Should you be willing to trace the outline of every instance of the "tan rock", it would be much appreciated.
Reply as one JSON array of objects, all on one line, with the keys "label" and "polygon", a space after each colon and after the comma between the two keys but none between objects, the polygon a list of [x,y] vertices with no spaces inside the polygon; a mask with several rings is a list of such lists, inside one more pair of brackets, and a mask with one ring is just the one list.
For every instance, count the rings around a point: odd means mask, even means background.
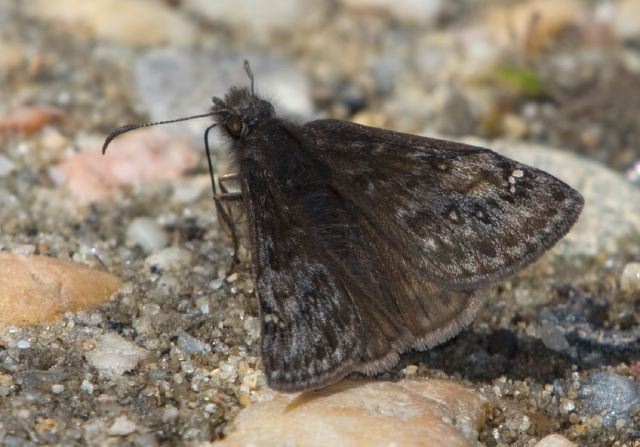
[{"label": "tan rock", "polygon": [[25,4],[31,14],[37,17],[69,25],[69,31],[81,34],[88,32],[97,37],[135,45],[155,45],[165,43],[187,44],[193,41],[195,33],[193,25],[162,2],[143,0],[94,0],[90,1],[60,0],[53,2],[42,0],[34,0]]},{"label": "tan rock", "polygon": [[543,49],[548,45],[564,30],[571,24],[576,22],[579,17],[581,6],[577,0],[529,0],[513,3],[513,6],[507,8],[500,6],[493,9],[489,14],[488,26],[495,34],[499,42],[508,46],[522,47],[533,52]]},{"label": "tan rock", "polygon": [[486,399],[454,382],[442,380],[403,380],[398,382],[346,380],[324,390],[299,394],[287,394],[268,391],[265,399],[241,411],[233,423],[234,427],[226,438],[213,444],[220,447],[289,445],[320,446],[366,446],[379,445],[457,447],[477,445],[477,429],[484,421]]},{"label": "tan rock", "polygon": [[32,134],[38,132],[46,125],[62,121],[65,117],[64,113],[61,109],[45,105],[34,105],[16,108],[0,120],[0,131],[12,133],[17,133]]},{"label": "tan rock", "polygon": [[430,23],[436,20],[440,14],[443,6],[445,2],[441,0],[397,0],[393,1],[383,0],[342,0],[346,7],[356,12],[369,13],[383,13],[397,20],[418,23]]},{"label": "tan rock", "polygon": [[622,0],[622,1],[615,3],[615,8],[613,16],[613,27],[614,31],[619,38],[626,39],[637,39],[640,35],[640,28],[638,24],[640,20],[640,2],[637,0]]},{"label": "tan rock", "polygon": [[0,326],[10,325],[21,326],[46,322],[54,319],[68,311],[72,312],[101,303],[109,298],[121,285],[120,279],[102,271],[85,267],[75,263],[42,256],[30,255],[20,255],[4,252],[0,252]]},{"label": "tan rock", "polygon": [[534,447],[577,447],[577,444],[574,443],[562,436],[557,434],[547,436],[538,442]]}]

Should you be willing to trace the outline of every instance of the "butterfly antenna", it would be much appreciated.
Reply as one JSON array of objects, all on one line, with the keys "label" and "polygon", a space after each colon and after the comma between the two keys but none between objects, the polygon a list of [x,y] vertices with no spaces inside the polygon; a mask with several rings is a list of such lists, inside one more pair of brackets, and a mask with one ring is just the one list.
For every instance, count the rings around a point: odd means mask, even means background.
[{"label": "butterfly antenna", "polygon": [[141,128],[159,125],[179,122],[188,120],[200,118],[211,116],[213,112],[208,112],[208,113],[190,116],[177,119],[162,121],[146,123],[136,124],[130,124],[124,125],[115,129],[106,137],[102,150],[102,154],[105,154],[107,148],[112,141],[117,137],[127,132]]},{"label": "butterfly antenna", "polygon": [[244,60],[244,69],[251,82],[251,93],[254,94],[254,76],[250,66],[250,64],[248,60]]}]

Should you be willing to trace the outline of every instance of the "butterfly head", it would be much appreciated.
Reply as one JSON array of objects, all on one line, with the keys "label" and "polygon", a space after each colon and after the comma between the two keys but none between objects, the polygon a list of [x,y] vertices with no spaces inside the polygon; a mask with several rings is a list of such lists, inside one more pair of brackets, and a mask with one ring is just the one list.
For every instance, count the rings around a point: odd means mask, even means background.
[{"label": "butterfly head", "polygon": [[245,137],[261,122],[267,119],[275,117],[275,112],[273,106],[268,102],[258,97],[247,88],[240,88],[234,87],[226,94],[224,100],[214,97],[212,111],[215,120],[222,130],[234,140],[238,140]]}]

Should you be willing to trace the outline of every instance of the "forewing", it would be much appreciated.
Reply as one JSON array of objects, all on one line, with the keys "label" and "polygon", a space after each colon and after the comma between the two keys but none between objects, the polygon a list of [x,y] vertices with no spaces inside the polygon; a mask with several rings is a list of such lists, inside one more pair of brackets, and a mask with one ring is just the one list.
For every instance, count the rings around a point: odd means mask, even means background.
[{"label": "forewing", "polygon": [[271,128],[255,135],[247,142],[245,159],[241,162],[242,190],[249,217],[254,273],[261,307],[263,364],[269,384],[274,388],[291,391],[322,387],[335,381],[354,370],[373,373],[388,369],[398,361],[398,355],[411,347],[426,348],[452,337],[470,322],[480,303],[481,293],[473,290],[451,291],[430,281],[423,271],[406,262],[392,240],[381,236],[365,214],[330,184],[331,172],[314,157],[314,147],[307,144],[301,129],[275,122]]},{"label": "forewing", "polygon": [[251,160],[242,163],[243,179],[243,193],[249,217],[254,273],[261,314],[261,350],[263,365],[269,385],[273,388],[286,391],[297,391],[322,387],[337,381],[351,372],[360,361],[363,345],[361,334],[360,314],[356,309],[344,278],[325,255],[304,218],[299,215],[293,202],[299,197],[282,188],[285,184],[275,183],[269,177],[269,167],[255,165]]},{"label": "forewing", "polygon": [[485,286],[506,277],[533,261],[562,237],[577,220],[584,202],[579,193],[558,179],[544,172],[507,158],[487,149],[462,144],[398,133],[335,120],[320,120],[304,125],[305,138],[314,144],[316,156],[329,170],[333,187],[367,219],[380,237],[389,241],[391,249],[399,253],[403,262],[413,266],[433,281],[452,289],[466,289]]}]

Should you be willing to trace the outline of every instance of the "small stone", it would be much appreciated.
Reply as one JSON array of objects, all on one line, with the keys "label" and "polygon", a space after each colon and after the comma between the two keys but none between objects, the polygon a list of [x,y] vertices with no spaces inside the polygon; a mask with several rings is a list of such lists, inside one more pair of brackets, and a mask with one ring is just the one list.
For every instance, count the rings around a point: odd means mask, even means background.
[{"label": "small stone", "polygon": [[20,349],[29,349],[30,347],[30,343],[26,340],[19,340],[17,344],[17,347]]},{"label": "small stone", "polygon": [[565,336],[563,330],[552,323],[545,321],[540,328],[539,335],[543,343],[546,347],[555,351],[562,352],[570,348],[570,345]]},{"label": "small stone", "polygon": [[632,262],[626,264],[621,275],[620,280],[620,285],[622,290],[628,293],[631,293],[636,291],[640,291],[640,262]]},{"label": "small stone", "polygon": [[121,286],[121,279],[102,271],[71,262],[43,256],[25,256],[12,253],[0,252],[0,326],[5,325],[22,326],[50,321],[67,312],[73,312],[99,304],[109,299]]},{"label": "small stone", "polygon": [[[549,45],[581,15],[581,3],[576,0],[564,0],[560,2],[553,0],[525,0],[516,2],[507,8],[503,6],[493,8],[490,12],[487,27],[494,32],[498,41],[504,45],[521,47],[525,46],[528,51],[540,51]],[[531,25],[532,17],[536,18],[535,26]]]},{"label": "small stone", "polygon": [[505,135],[510,138],[517,139],[522,139],[526,134],[528,130],[528,126],[525,120],[514,114],[508,114],[503,117],[502,123],[504,130]]},{"label": "small stone", "polygon": [[226,280],[229,284],[236,282],[238,278],[238,274],[237,273],[233,273],[227,277]]},{"label": "small stone", "polygon": [[176,335],[177,335],[177,345],[180,350],[184,353],[189,354],[210,352],[212,350],[210,345],[195,338],[183,331],[179,331]]},{"label": "small stone", "polygon": [[198,177],[181,180],[175,183],[173,191],[173,199],[179,203],[186,204],[194,202],[203,194],[205,190],[210,189],[210,180],[209,176],[198,176]]},{"label": "small stone", "polygon": [[84,379],[81,384],[80,389],[85,392],[89,394],[92,394],[94,390],[94,386],[91,382],[86,379]]},{"label": "small stone", "polygon": [[537,443],[536,443],[534,447],[577,447],[577,444],[574,443],[562,436],[557,434],[553,434],[545,437]]},{"label": "small stone", "polygon": [[132,221],[127,228],[126,235],[127,241],[132,244],[140,246],[146,253],[151,253],[161,249],[167,245],[168,241],[166,234],[160,225],[153,219],[145,217],[139,217]]},{"label": "small stone", "polygon": [[151,255],[145,259],[145,264],[150,267],[163,271],[178,270],[182,268],[187,267],[191,264],[192,259],[191,254],[189,251],[175,247],[169,247]]},{"label": "small stone", "polygon": [[616,3],[613,16],[613,22],[612,24],[614,31],[619,38],[627,40],[640,39],[640,28],[638,25],[638,17],[640,17],[640,3],[636,0],[623,0]]},{"label": "small stone", "polygon": [[221,279],[213,279],[209,284],[209,288],[214,291],[220,290],[224,284],[223,280]]},{"label": "small stone", "polygon": [[616,418],[627,417],[640,406],[640,386],[631,379],[614,373],[604,372],[598,372],[591,375],[586,384],[582,388],[580,397],[584,399],[583,404],[584,408],[591,414],[603,417],[602,422],[604,426],[612,426],[615,422]]},{"label": "small stone", "polygon": [[51,388],[52,393],[57,394],[61,394],[65,389],[64,385],[60,384],[53,384]]},{"label": "small stone", "polygon": [[146,357],[147,351],[128,341],[121,336],[114,333],[107,333],[101,337],[96,349],[86,354],[86,357],[93,366],[102,372],[111,375],[120,375],[135,368],[140,361]]},{"label": "small stone", "polygon": [[18,68],[27,56],[27,52],[23,46],[16,42],[8,42],[5,37],[0,43],[0,64],[3,68],[2,73],[0,73],[0,81],[5,79],[10,74],[13,69]]},{"label": "small stone", "polygon": [[416,375],[418,369],[417,365],[410,365],[405,368],[402,371],[405,377],[412,377]]},{"label": "small stone", "polygon": [[57,420],[49,418],[46,418],[41,420],[36,423],[36,430],[40,433],[49,431],[52,432],[57,431],[59,424]]},{"label": "small stone", "polygon": [[477,434],[485,416],[485,400],[480,396],[456,383],[442,380],[404,380],[397,382],[345,380],[331,387],[315,392],[304,394],[277,393],[267,390],[258,394],[257,402],[242,410],[233,423],[234,430],[224,439],[212,445],[230,447],[251,445],[256,447],[280,445],[285,438],[290,445],[304,445],[309,447],[333,445],[439,445],[451,447],[459,447],[477,445]]},{"label": "small stone", "polygon": [[349,8],[358,12],[375,13],[377,12],[386,14],[394,19],[399,20],[416,23],[430,23],[435,21],[439,16],[442,11],[444,2],[441,0],[396,0],[392,1],[384,0],[343,0],[343,3]]},{"label": "small stone", "polygon": [[14,163],[4,155],[0,154],[0,177],[5,177],[13,171],[16,167],[15,163]]},{"label": "small stone", "polygon": [[182,17],[167,5],[162,3],[152,4],[144,0],[93,0],[89,2],[77,2],[73,0],[59,0],[55,5],[45,0],[36,0],[26,5],[29,13],[37,17],[63,23],[67,25],[65,29],[80,35],[85,39],[87,31],[98,38],[111,40],[127,44],[138,45],[157,45],[165,43],[187,44],[193,41],[195,34],[194,26],[186,19]]},{"label": "small stone", "polygon": [[43,105],[35,105],[33,106],[26,106],[15,109],[4,117],[0,119],[0,131],[8,132],[12,133],[15,132],[27,134],[32,134],[41,130],[44,126],[61,121],[65,116],[64,112],[60,109],[54,107]]},{"label": "small stone", "polygon": [[316,18],[322,17],[322,13],[326,8],[322,1],[306,0],[274,0],[267,2],[259,0],[217,0],[213,2],[205,0],[184,0],[184,5],[190,12],[213,21],[220,22],[242,29],[249,28],[252,35],[256,34],[266,37],[269,33],[279,30],[290,31],[292,27],[299,27],[305,24],[309,25],[314,22]]},{"label": "small stone", "polygon": [[126,436],[131,434],[137,431],[138,429],[137,425],[126,416],[123,415],[116,418],[113,423],[108,429],[108,434],[111,436]]}]

